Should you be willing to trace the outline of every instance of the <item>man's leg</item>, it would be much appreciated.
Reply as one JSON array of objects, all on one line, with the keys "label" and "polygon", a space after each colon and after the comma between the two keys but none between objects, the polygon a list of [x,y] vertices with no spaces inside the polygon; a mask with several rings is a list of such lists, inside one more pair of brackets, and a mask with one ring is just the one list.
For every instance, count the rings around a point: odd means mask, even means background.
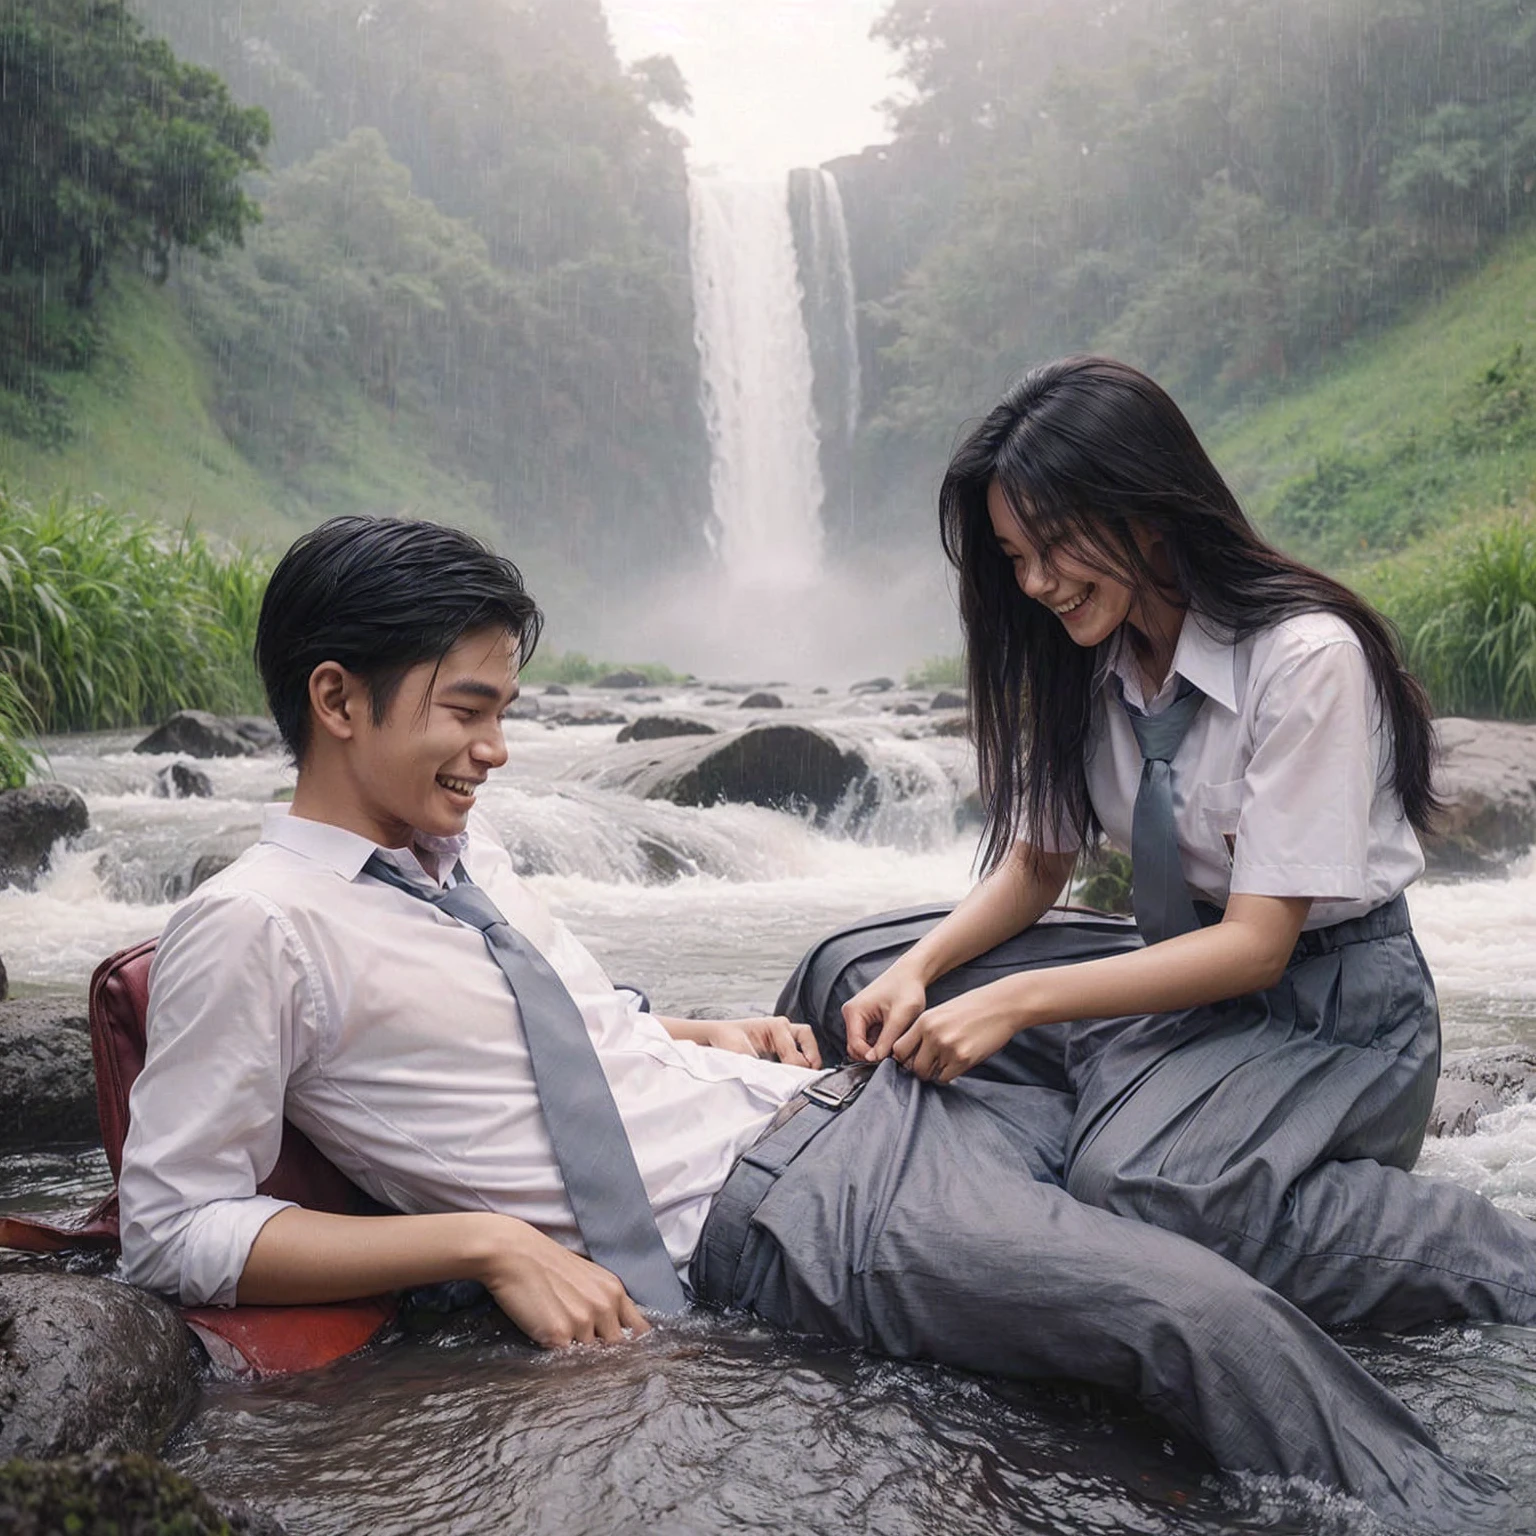
[{"label": "man's leg", "polygon": [[[966,1080],[942,1090],[915,1081],[886,1062],[857,1102],[818,1133],[774,1179],[749,1219],[721,1218],[743,1241],[732,1244],[711,1215],[696,1279],[705,1300],[748,1308],[775,1324],[862,1345],[885,1354],[1021,1378],[1070,1377],[1130,1393],[1206,1447],[1226,1468],[1310,1479],[1346,1489],[1385,1514],[1459,1530],[1479,1528],[1504,1507],[1497,1480],[1454,1466],[1404,1407],[1286,1301],[1213,1254],[1177,1236],[1079,1204],[1045,1176],[1071,1104],[1044,1090]],[[755,1150],[761,1166],[774,1167],[774,1137]],[[731,1184],[715,1209],[730,1209]],[[740,1262],[720,1262],[734,1245]]]},{"label": "man's leg", "polygon": [[1080,1097],[1069,1148],[1067,1188],[1085,1202],[1180,1233],[1223,1255],[1276,1290],[1326,1328],[1360,1324],[1400,1328],[1453,1317],[1527,1324],[1536,1320],[1536,1226],[1504,1213],[1464,1187],[1407,1173],[1421,1143],[1439,1058],[1438,1011],[1411,934],[1399,933],[1302,960],[1271,992],[1188,1013],[1086,1027],[1069,1048],[1068,1072]]}]

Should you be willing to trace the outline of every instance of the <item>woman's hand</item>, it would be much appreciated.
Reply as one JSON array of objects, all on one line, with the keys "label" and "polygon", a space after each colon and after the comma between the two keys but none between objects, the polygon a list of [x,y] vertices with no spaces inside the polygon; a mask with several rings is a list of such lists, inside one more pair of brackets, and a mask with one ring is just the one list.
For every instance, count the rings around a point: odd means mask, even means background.
[{"label": "woman's hand", "polygon": [[926,1008],[926,989],[921,981],[897,964],[884,972],[843,1006],[846,1054],[853,1061],[878,1062],[891,1055],[893,1046]]},{"label": "woman's hand", "polygon": [[979,1064],[1004,1046],[1026,1023],[1019,1006],[1018,983],[1027,981],[1027,974],[1010,978],[1008,987],[996,984],[980,987],[921,1013],[895,1042],[891,1053],[903,1068],[924,1079],[945,1085]]},{"label": "woman's hand", "polygon": [[701,1028],[695,1038],[698,1043],[738,1053],[810,1068],[820,1068],[822,1060],[813,1032],[808,1025],[795,1023],[781,1016],[762,1018],[700,1021]]}]

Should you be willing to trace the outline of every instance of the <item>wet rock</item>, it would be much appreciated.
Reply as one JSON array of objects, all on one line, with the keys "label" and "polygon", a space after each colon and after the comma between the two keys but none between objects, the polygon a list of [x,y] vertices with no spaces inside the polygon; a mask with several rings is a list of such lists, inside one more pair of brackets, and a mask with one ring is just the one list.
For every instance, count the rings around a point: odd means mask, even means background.
[{"label": "wet rock", "polygon": [[551,683],[545,687],[544,694],[548,697],[568,697],[570,693],[569,688],[559,683]]},{"label": "wet rock", "polygon": [[42,1459],[95,1451],[154,1451],[184,1422],[198,1395],[200,1355],[192,1336],[173,1307],[146,1292],[104,1278],[45,1271],[0,1273],[0,1462],[14,1456]]},{"label": "wet rock", "polygon": [[922,707],[915,702],[908,701],[895,705],[890,711],[894,716],[917,716],[924,713]]},{"label": "wet rock", "polygon": [[644,688],[651,680],[643,673],[629,669],[620,669],[606,675],[595,682],[593,686],[602,689],[629,690]]},{"label": "wet rock", "polygon": [[283,749],[281,734],[275,722],[267,717],[242,715],[230,717],[229,723],[233,726],[236,732],[259,752],[274,752]]},{"label": "wet rock", "polygon": [[969,718],[964,715],[954,715],[935,722],[930,734],[937,737],[963,737],[969,734]]},{"label": "wet rock", "polygon": [[597,706],[578,706],[567,707],[542,718],[546,723],[560,726],[583,725],[625,725],[628,719],[624,714]]},{"label": "wet rock", "polygon": [[502,719],[525,720],[538,720],[541,715],[541,708],[538,698],[529,696],[520,696],[503,712]]},{"label": "wet rock", "polygon": [[658,715],[649,715],[641,717],[623,728],[616,738],[618,742],[645,741],[692,735],[718,735],[718,728],[707,722],[680,716]]},{"label": "wet rock", "polygon": [[707,707],[721,707],[729,705],[734,701],[727,697],[711,697],[703,700],[703,704]]},{"label": "wet rock", "polygon": [[959,801],[955,809],[954,816],[956,832],[963,833],[982,828],[985,823],[985,814],[978,789],[971,789]]},{"label": "wet rock", "polygon": [[204,711],[186,710],[173,715],[134,748],[135,752],[149,754],[180,753],[199,759],[256,755],[257,747],[242,734],[233,721]]},{"label": "wet rock", "polygon": [[823,696],[829,694],[830,689],[823,685],[819,685],[812,689],[813,695]]},{"label": "wet rock", "polygon": [[212,782],[205,772],[188,763],[179,760],[158,771],[154,780],[154,793],[161,798],[179,799],[192,798],[210,798],[213,794]]},{"label": "wet rock", "polygon": [[754,725],[740,732],[671,744],[640,764],[626,764],[605,774],[606,781],[647,799],[663,799],[679,805],[705,806],[721,802],[755,804],[775,809],[799,810],[810,807],[822,821],[854,786],[869,780],[869,765],[857,751],[839,743],[824,732],[801,724]]},{"label": "wet rock", "polygon": [[646,861],[647,869],[656,884],[672,883],[686,875],[697,875],[699,871],[698,865],[689,857],[670,845],[655,839],[644,838],[639,841],[638,847]]},{"label": "wet rock", "polygon": [[0,1003],[0,1146],[32,1145],[48,1141],[93,1140],[99,1136],[94,1073],[84,999],[29,998]]},{"label": "wet rock", "polygon": [[624,695],[625,701],[636,704],[653,704],[662,702],[662,696],[656,693],[638,692],[629,692]]},{"label": "wet rock", "polygon": [[738,707],[742,709],[782,709],[784,706],[782,698],[777,694],[767,691],[755,691],[743,698]]},{"label": "wet rock", "polygon": [[200,856],[191,869],[186,890],[189,893],[230,866],[235,860],[235,855],[220,853],[210,853]]},{"label": "wet rock", "polygon": [[1448,806],[1434,834],[1422,840],[1430,869],[1444,873],[1479,873],[1495,869],[1536,844],[1536,725],[1448,718],[1435,722],[1442,753],[1436,782]]},{"label": "wet rock", "polygon": [[950,690],[941,690],[934,696],[929,705],[930,710],[935,711],[961,709],[966,709],[967,700],[964,695]]},{"label": "wet rock", "polygon": [[132,1453],[67,1457],[48,1461],[16,1460],[0,1468],[0,1529],[14,1536],[55,1536],[61,1532],[110,1532],[114,1536],[285,1536],[284,1527],[270,1515],[213,1500],[184,1477],[153,1457]]},{"label": "wet rock", "polygon": [[80,835],[89,826],[89,814],[83,796],[66,786],[51,782],[0,792],[0,888],[11,884],[30,891],[36,880],[49,866],[52,849],[58,840]]},{"label": "wet rock", "polygon": [[2,956],[0,958],[0,1003],[2,1003],[8,998],[8,977]]},{"label": "wet rock", "polygon": [[891,691],[896,685],[892,678],[882,676],[854,683],[850,687],[849,692],[853,694],[880,693]]},{"label": "wet rock", "polygon": [[1483,1116],[1496,1110],[1536,1099],[1536,1048],[1525,1044],[1449,1052],[1442,1062],[1441,1078],[1428,1124],[1428,1134],[1437,1136],[1470,1134]]}]

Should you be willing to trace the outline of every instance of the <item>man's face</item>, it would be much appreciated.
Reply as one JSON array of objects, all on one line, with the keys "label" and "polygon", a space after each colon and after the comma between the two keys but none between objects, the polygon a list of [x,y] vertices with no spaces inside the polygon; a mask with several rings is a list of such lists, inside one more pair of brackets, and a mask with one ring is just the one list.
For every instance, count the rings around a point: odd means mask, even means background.
[{"label": "man's face", "polygon": [[357,722],[351,758],[353,783],[363,818],[377,830],[373,840],[389,848],[409,845],[414,831],[444,838],[463,832],[478,789],[492,769],[502,765],[507,757],[500,716],[518,693],[516,639],[502,628],[469,631],[437,664],[424,661],[406,674],[381,724],[375,726],[367,710]]}]

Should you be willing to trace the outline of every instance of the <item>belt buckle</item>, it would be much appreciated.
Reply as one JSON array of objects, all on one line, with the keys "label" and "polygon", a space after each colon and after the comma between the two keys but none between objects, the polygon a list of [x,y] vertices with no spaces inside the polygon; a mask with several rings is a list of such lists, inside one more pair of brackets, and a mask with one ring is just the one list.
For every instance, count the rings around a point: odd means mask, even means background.
[{"label": "belt buckle", "polygon": [[811,1102],[835,1112],[843,1109],[862,1093],[871,1075],[870,1069],[866,1066],[846,1068],[830,1077],[822,1079],[805,1087],[802,1091],[804,1098]]}]

